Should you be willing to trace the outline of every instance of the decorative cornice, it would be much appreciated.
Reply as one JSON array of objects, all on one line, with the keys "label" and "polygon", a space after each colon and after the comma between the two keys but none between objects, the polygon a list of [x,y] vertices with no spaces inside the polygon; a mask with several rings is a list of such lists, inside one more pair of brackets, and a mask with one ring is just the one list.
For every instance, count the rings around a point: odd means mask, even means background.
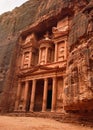
[{"label": "decorative cornice", "polygon": [[[33,72],[37,72],[38,75],[39,72],[40,74],[43,73],[55,72],[64,71],[66,70],[66,66],[65,65],[62,67],[57,66],[55,67],[46,67],[42,65],[37,65],[39,66],[34,67],[31,69],[27,71],[28,70],[24,71],[26,70],[22,71],[22,69],[17,75],[18,77],[22,77],[32,75],[35,73]],[[37,71],[39,70],[42,70],[38,72]],[[43,70],[45,71],[42,71]],[[35,74],[36,76],[36,73]]]}]

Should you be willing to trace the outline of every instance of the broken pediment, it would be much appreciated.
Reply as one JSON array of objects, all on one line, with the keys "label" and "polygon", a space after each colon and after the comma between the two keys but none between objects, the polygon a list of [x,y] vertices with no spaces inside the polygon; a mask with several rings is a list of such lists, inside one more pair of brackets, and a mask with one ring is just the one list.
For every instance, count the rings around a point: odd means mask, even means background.
[{"label": "broken pediment", "polygon": [[37,45],[37,39],[34,33],[32,33],[28,35],[25,37],[21,37],[19,41],[19,45],[20,44],[24,47],[32,46],[36,47]]}]

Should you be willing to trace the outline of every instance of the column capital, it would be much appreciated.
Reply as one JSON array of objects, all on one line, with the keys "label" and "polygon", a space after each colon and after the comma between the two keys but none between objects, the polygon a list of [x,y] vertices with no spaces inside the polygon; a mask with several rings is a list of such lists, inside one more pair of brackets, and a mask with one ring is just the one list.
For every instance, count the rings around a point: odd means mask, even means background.
[{"label": "column capital", "polygon": [[18,79],[18,84],[21,84],[22,83],[21,78],[19,81]]},{"label": "column capital", "polygon": [[44,78],[44,81],[48,81],[48,78]]},{"label": "column capital", "polygon": [[55,80],[57,79],[57,76],[53,76],[52,79]]},{"label": "column capital", "polygon": [[33,79],[33,82],[36,82],[37,80],[38,79]]},{"label": "column capital", "polygon": [[25,80],[25,83],[29,83],[29,80]]}]

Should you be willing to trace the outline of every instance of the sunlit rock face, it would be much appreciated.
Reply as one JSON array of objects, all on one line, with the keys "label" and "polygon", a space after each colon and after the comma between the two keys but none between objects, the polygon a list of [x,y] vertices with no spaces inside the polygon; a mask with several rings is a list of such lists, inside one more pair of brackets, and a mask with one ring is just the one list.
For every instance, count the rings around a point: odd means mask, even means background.
[{"label": "sunlit rock face", "polygon": [[[29,72],[25,67],[24,73],[20,71],[20,63],[22,66],[21,60],[17,60],[22,56],[22,52],[23,48],[28,48],[28,50],[32,49],[32,46],[34,46],[34,51],[35,57],[32,66],[37,65],[39,60],[40,65],[44,67],[43,69],[47,68],[44,64],[48,62],[49,63],[54,60],[54,57],[56,62],[63,62],[55,65],[55,63],[49,66],[50,68],[53,67],[58,68],[62,67],[57,73],[61,73],[62,80],[58,77],[58,83],[57,100],[56,107],[60,111],[64,109],[67,111],[86,109],[91,111],[93,109],[93,105],[91,105],[93,101],[93,87],[92,89],[93,81],[93,66],[93,46],[92,44],[93,40],[92,35],[93,37],[93,0],[83,0],[49,0],[45,1],[39,0],[30,0],[18,8],[15,8],[12,12],[8,12],[0,16],[0,94],[1,92],[0,99],[0,109],[6,111],[14,111],[16,102],[18,100],[18,96],[16,98],[19,79],[24,80],[20,78],[30,75],[27,73],[33,73],[33,67]],[[39,59],[39,52],[38,48],[46,48],[47,45],[50,49],[49,52],[46,57],[45,55],[46,50],[43,50],[41,59]],[[30,57],[28,53],[26,53],[24,65],[26,67],[31,65],[26,63],[30,61]],[[66,45],[60,44],[56,50],[58,52],[54,55],[54,49],[56,43],[64,43],[64,39],[66,39]],[[38,97],[36,103],[40,105],[42,103]],[[42,80],[38,81],[40,87],[40,82],[44,84]],[[53,84],[50,78],[48,83]],[[34,68],[35,69],[41,69],[39,65],[38,67]],[[48,60],[44,60],[45,56]],[[65,38],[62,40],[63,36]],[[42,94],[40,98],[41,101]],[[66,62],[65,64],[64,59]],[[40,91],[40,89],[37,90]],[[22,99],[23,102],[23,96]],[[37,94],[38,96],[38,91]],[[30,97],[29,100],[30,102]]]},{"label": "sunlit rock face", "polygon": [[93,1],[91,0],[89,4],[76,15],[74,17],[72,21],[71,29],[69,35],[69,54],[67,64],[67,70],[65,91],[66,104],[65,106],[68,111],[69,109],[76,110],[84,110],[85,108],[91,111],[93,108],[92,101],[93,103],[93,87],[92,89],[93,83],[93,67],[92,69],[93,61],[92,55],[93,47],[92,43],[93,41],[93,5]]}]

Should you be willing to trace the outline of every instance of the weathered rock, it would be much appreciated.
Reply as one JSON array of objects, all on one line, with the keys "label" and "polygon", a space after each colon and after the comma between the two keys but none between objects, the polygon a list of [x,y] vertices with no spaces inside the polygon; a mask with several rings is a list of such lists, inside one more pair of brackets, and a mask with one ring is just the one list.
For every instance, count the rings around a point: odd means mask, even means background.
[{"label": "weathered rock", "polygon": [[93,44],[92,46],[93,40],[93,18],[92,11],[93,13],[93,1],[90,1],[90,2],[80,13],[75,16],[72,22],[72,27],[69,36],[69,43],[70,41],[69,47],[69,51],[68,62],[66,82],[66,89],[67,91],[65,95],[66,95],[66,108],[67,110],[72,109],[74,110],[87,109],[91,111],[93,106],[92,104],[93,100],[93,92],[92,88],[93,84],[92,80],[93,78],[93,74],[92,76],[93,71],[92,66],[93,62],[92,58],[92,54]]}]

